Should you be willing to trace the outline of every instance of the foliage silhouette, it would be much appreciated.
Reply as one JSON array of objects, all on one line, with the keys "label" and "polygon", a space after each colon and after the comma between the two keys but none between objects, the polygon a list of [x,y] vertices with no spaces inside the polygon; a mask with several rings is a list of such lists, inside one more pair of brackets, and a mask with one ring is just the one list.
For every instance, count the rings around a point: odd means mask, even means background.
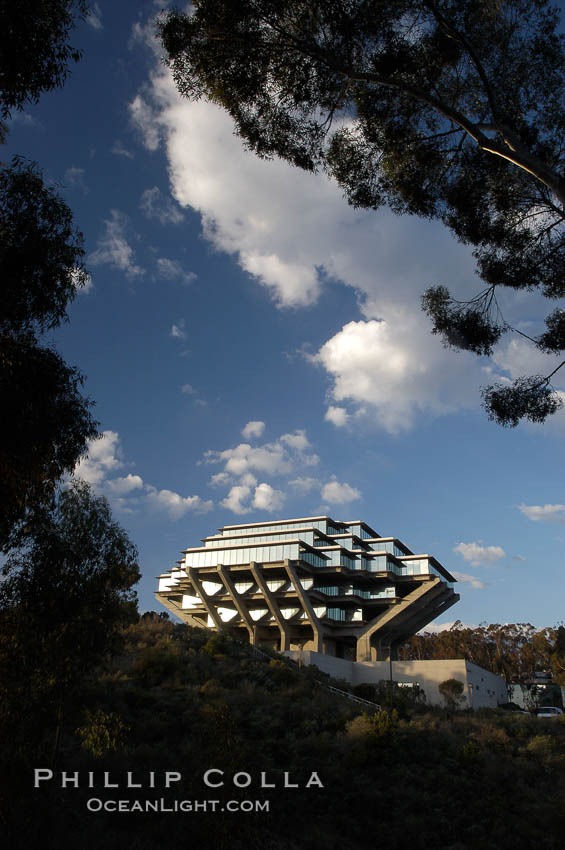
[{"label": "foliage silhouette", "polygon": [[[245,144],[262,158],[277,156],[307,171],[323,169],[338,181],[351,205],[375,209],[387,204],[393,211],[442,220],[458,240],[473,247],[478,273],[488,288],[470,301],[456,302],[445,286],[430,287],[422,304],[447,345],[486,355],[510,327],[500,313],[496,289],[539,290],[549,299],[563,298],[565,273],[565,166],[563,89],[565,61],[562,36],[557,33],[560,13],[544,0],[512,0],[494,4],[488,0],[258,0],[199,0],[188,15],[175,10],[162,17],[158,29],[179,93],[193,99],[204,97],[226,109]],[[529,394],[527,406],[515,404],[515,416],[499,415],[500,405],[489,406],[493,395],[486,392],[482,398],[491,418],[510,427],[524,415],[540,422],[563,404],[559,394]],[[555,310],[547,319],[545,333],[532,341],[544,351],[563,352],[563,313]],[[530,388],[514,384],[514,399]]]}]

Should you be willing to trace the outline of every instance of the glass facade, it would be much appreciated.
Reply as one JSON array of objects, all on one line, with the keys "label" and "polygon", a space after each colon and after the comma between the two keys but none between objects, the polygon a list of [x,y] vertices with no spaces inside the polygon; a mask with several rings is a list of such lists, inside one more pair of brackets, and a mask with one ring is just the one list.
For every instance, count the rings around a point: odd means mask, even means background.
[{"label": "glass facade", "polygon": [[264,563],[282,561],[286,559],[297,559],[307,553],[299,553],[299,544],[297,542],[292,544],[222,549],[208,549],[204,551],[188,551],[185,556],[185,562],[187,566],[196,568],[216,566],[220,564],[228,566],[233,565],[245,564],[253,562]]},{"label": "glass facade", "polygon": [[301,530],[300,536],[295,531],[287,532],[280,532],[265,534],[257,534],[241,536],[231,535],[228,537],[205,539],[205,548],[224,548],[228,546],[253,545],[260,543],[274,543],[279,541],[300,540],[310,545],[314,545],[314,531],[310,529]]},{"label": "glass facade", "polygon": [[[222,621],[239,630],[245,627],[245,611],[249,611],[247,618],[270,629],[279,628],[264,599],[251,571],[250,564],[266,565],[262,576],[270,593],[277,594],[282,617],[295,623],[296,629],[314,629],[309,623],[309,602],[295,588],[295,580],[310,598],[316,618],[330,624],[330,635],[347,623],[363,623],[379,617],[400,598],[406,600],[426,577],[439,577],[443,585],[451,587],[450,576],[430,555],[410,555],[410,550],[393,538],[382,538],[359,521],[348,524],[336,522],[327,517],[306,517],[283,522],[225,527],[220,533],[206,537],[201,545],[184,552],[184,569],[177,566],[159,577],[159,592],[170,601],[177,598],[176,608],[194,617],[215,627],[197,594],[190,570],[204,570],[200,578],[207,603],[215,607]],[[226,566],[240,600],[236,611],[217,569]],[[282,565],[289,560],[295,571],[292,581]],[[407,606],[397,606],[399,611],[405,611]]]}]

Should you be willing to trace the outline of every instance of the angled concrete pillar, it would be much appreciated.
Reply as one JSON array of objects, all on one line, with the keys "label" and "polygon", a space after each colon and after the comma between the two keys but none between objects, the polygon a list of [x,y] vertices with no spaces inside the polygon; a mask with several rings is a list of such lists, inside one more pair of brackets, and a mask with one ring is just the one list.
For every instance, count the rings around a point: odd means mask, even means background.
[{"label": "angled concrete pillar", "polygon": [[210,602],[210,597],[203,589],[197,572],[194,567],[186,567],[187,571],[188,577],[193,587],[197,594],[201,599],[204,606],[207,612],[211,618],[218,631],[222,630],[224,625],[216,610],[213,602]]},{"label": "angled concrete pillar", "polygon": [[387,655],[390,656],[390,635],[396,631],[400,632],[405,622],[413,617],[421,604],[426,605],[431,599],[440,594],[445,586],[437,576],[429,580],[421,582],[417,588],[410,593],[399,602],[371,621],[357,638],[357,661],[368,661],[375,660],[372,656],[371,637],[380,630],[385,630],[386,634],[384,635],[388,648]]},{"label": "angled concrete pillar", "polygon": [[256,632],[255,625],[252,620],[245,602],[238,595],[233,582],[230,576],[228,568],[224,565],[218,565],[218,571],[223,583],[243,622],[247,628],[249,635],[249,641],[253,646],[255,643],[255,636]]},{"label": "angled concrete pillar", "polygon": [[277,602],[267,585],[263,573],[263,567],[255,562],[251,562],[250,566],[253,576],[267,603],[268,607],[276,622],[280,632],[280,647],[282,652],[290,649],[290,638],[288,625],[282,616]]},{"label": "angled concrete pillar", "polygon": [[314,612],[313,607],[307,594],[301,584],[294,568],[287,559],[285,562],[285,570],[292,584],[304,611],[305,611],[313,631],[314,639],[314,651],[322,653],[324,651],[323,644],[323,631],[320,623]]},{"label": "angled concrete pillar", "polygon": [[207,626],[201,620],[191,614],[188,609],[183,609],[174,599],[170,599],[162,592],[155,593],[155,598],[170,611],[188,625],[200,628],[204,628]]}]

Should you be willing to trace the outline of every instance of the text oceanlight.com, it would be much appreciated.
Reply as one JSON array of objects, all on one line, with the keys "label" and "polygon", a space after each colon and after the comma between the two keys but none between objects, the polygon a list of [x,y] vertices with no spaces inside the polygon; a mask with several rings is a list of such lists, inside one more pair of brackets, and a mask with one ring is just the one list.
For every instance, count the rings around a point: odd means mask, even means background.
[{"label": "text oceanlight.com", "polygon": [[223,803],[218,800],[167,800],[163,798],[152,800],[130,800],[126,799],[118,800],[113,799],[105,800],[98,798],[90,798],[85,805],[90,812],[107,812],[130,813],[134,812],[185,813],[244,812],[269,812],[270,800],[230,800]]},{"label": "text oceanlight.com", "polygon": [[[109,790],[160,789],[173,789],[186,794],[190,786],[184,782],[181,771],[165,771],[127,772],[119,775],[109,771],[66,771],[54,772],[48,768],[35,768],[34,773],[34,788],[38,789],[49,784],[71,791],[78,789],[92,789],[99,794],[86,800],[86,809],[92,813],[103,812],[130,813],[134,812],[183,813],[248,812],[269,812],[270,801],[263,799],[220,800],[216,799],[171,799],[164,797],[145,799],[133,797],[129,799],[105,798],[100,792]],[[201,779],[205,788],[212,789],[232,788],[262,791],[269,789],[322,789],[324,786],[317,772],[311,772],[308,776],[294,777],[289,771],[263,772],[252,774],[245,771],[227,772],[217,768],[210,768],[203,773]]]}]

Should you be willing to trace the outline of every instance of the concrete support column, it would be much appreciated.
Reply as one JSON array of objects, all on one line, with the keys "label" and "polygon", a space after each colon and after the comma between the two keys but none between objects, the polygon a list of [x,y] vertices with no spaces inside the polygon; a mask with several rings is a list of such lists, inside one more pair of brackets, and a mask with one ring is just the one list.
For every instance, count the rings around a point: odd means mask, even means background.
[{"label": "concrete support column", "polygon": [[250,568],[255,580],[263,595],[280,631],[280,647],[281,653],[290,649],[290,636],[288,626],[281,614],[278,604],[273,594],[268,587],[264,578],[263,571],[263,567],[255,562],[250,562]]},{"label": "concrete support column", "polygon": [[309,599],[297,576],[296,571],[288,559],[285,562],[285,570],[287,573],[304,611],[305,611],[313,631],[314,643],[313,651],[323,653],[323,631],[320,623],[314,612],[313,608]]},{"label": "concrete support column", "polygon": [[216,610],[214,603],[210,601],[210,597],[204,591],[197,572],[194,567],[186,567],[187,571],[188,577],[197,595],[200,597],[207,612],[211,618],[217,630],[220,631],[223,629],[223,623]]},{"label": "concrete support column", "polygon": [[218,565],[218,571],[221,579],[235,607],[248,631],[250,644],[255,645],[255,625],[250,616],[249,612],[245,603],[238,595],[228,569],[225,565]]}]

